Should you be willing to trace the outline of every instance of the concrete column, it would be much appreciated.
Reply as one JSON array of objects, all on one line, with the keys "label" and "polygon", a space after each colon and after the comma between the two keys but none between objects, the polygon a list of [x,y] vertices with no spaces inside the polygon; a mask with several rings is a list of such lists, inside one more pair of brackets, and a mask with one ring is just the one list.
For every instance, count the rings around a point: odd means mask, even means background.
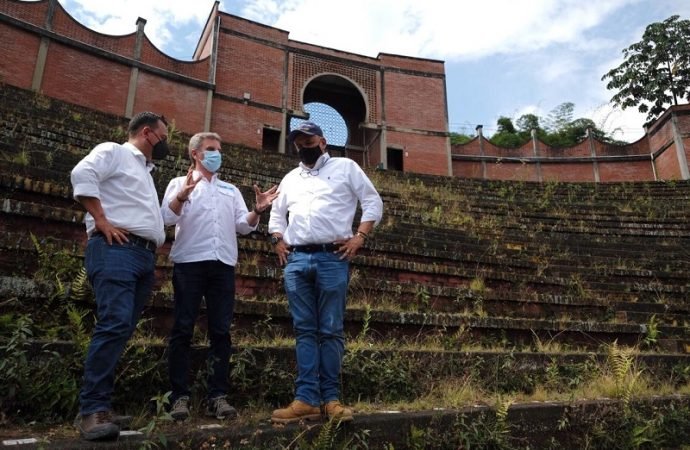
[{"label": "concrete column", "polygon": [[[381,130],[380,153],[380,160],[384,169],[388,170],[387,159],[387,127],[386,104],[385,79],[385,70],[381,69],[379,72],[380,81],[381,117]],[[405,171],[406,164],[405,163],[405,153],[403,153],[403,171]]]},{"label": "concrete column", "polygon": [[[215,86],[215,82],[217,66],[217,58],[218,60],[217,52],[221,17],[216,17],[212,34],[213,43],[210,57],[211,59],[209,70],[209,77],[208,79],[209,83],[213,85],[213,88],[208,89],[204,119],[204,131],[210,131],[212,119],[212,111],[213,97]],[[216,1],[214,5],[215,10],[218,6],[218,2]]]},{"label": "concrete column", "polygon": [[289,65],[290,53],[287,47],[284,52],[284,69],[282,96],[282,122],[278,152],[281,154],[285,154],[287,150],[286,147],[286,142],[289,130],[288,113],[287,115],[288,107],[288,93],[289,71]]},{"label": "concrete column", "polygon": [[[133,116],[133,111],[137,88],[139,68],[132,66],[131,71],[125,110],[125,117],[130,118]],[[141,57],[141,51],[144,35],[144,28],[147,20],[140,17],[136,21],[137,31],[133,58],[137,61],[139,61]]]},{"label": "concrete column", "polygon": [[42,82],[50,41],[48,37],[42,37],[40,42],[32,79],[31,91],[32,90],[37,92],[41,90]]},{"label": "concrete column", "polygon": [[535,163],[537,179],[538,182],[542,182],[543,180],[542,170],[540,161],[538,160],[539,156],[539,152],[537,138],[537,130],[532,128],[531,133],[531,137],[533,149],[533,154],[536,159]]},{"label": "concrete column", "polygon": [[[650,149],[650,158],[651,166],[654,178],[654,182],[659,180],[655,160],[654,149]],[[645,136],[648,140],[648,126],[646,123],[643,127],[645,135]]]},{"label": "concrete column", "polygon": [[673,137],[676,150],[681,177],[682,180],[686,180],[690,179],[690,172],[686,155],[683,141],[682,136],[679,129],[677,116],[674,110],[671,117]]},{"label": "concrete column", "polygon": [[[46,63],[50,41],[49,37],[42,37],[40,42],[33,73],[31,89],[36,92],[40,91]],[[52,29],[54,15],[57,4],[57,0],[49,0],[48,7],[44,24],[46,30],[51,31]]]},{"label": "concrete column", "polygon": [[586,136],[590,149],[590,154],[593,159],[593,169],[594,179],[596,183],[600,183],[600,175],[598,165],[596,158],[597,156],[593,138],[592,131],[589,127],[586,130]]},{"label": "concrete column", "polygon": [[[448,176],[453,176],[453,168],[451,148],[450,139],[449,135],[446,139],[446,150],[448,170]],[[443,84],[444,90],[444,100],[445,118],[446,130],[450,129],[449,125],[448,106],[448,101],[446,79],[444,74]]]},{"label": "concrete column", "polygon": [[[479,148],[480,156],[485,156],[484,148],[483,125],[480,124],[475,127],[479,142]],[[481,162],[482,174],[482,179],[487,179],[487,169],[486,162],[483,158]]]},{"label": "concrete column", "polygon": [[[380,160],[383,168],[387,170],[388,169],[387,162],[387,136],[386,123],[382,122],[381,134],[380,141]],[[405,162],[404,160],[405,156],[405,152],[403,150],[403,172],[405,169]]]}]

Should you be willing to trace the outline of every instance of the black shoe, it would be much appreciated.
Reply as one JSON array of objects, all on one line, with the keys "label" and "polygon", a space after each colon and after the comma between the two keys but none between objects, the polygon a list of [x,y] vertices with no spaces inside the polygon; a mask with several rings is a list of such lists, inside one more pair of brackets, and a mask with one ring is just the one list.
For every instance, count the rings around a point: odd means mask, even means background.
[{"label": "black shoe", "polygon": [[225,396],[221,396],[211,399],[209,399],[207,408],[206,415],[210,417],[215,417],[218,419],[232,419],[237,417],[237,412],[227,401]]},{"label": "black shoe", "polygon": [[100,411],[89,415],[83,415],[77,427],[83,439],[91,441],[96,440],[116,439],[119,435],[120,429],[112,420],[110,411]]}]

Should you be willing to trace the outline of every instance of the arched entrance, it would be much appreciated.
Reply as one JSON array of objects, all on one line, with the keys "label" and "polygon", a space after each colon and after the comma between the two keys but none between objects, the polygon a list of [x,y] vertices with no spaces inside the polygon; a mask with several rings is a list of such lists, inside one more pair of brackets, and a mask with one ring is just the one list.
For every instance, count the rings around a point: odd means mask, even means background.
[{"label": "arched entrance", "polygon": [[[352,81],[342,76],[333,74],[323,74],[315,76],[305,84],[302,96],[303,109],[310,119],[322,127],[332,156],[342,156],[349,157],[365,167],[367,161],[365,144],[366,130],[359,126],[367,119],[367,105],[361,89]],[[302,122],[301,118],[291,118],[287,129],[291,130]]]}]

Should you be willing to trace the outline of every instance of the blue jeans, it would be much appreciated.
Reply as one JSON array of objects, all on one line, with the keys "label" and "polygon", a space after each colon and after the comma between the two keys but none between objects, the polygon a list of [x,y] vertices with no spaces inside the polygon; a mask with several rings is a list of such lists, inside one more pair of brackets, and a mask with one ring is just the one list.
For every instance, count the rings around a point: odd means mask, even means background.
[{"label": "blue jeans", "polygon": [[295,398],[313,406],[339,399],[341,366],[344,353],[344,316],[349,278],[349,262],[339,259],[339,255],[328,252],[305,253],[292,251],[289,255],[284,274],[284,283],[296,337],[296,355],[298,372]]},{"label": "blue jeans", "polygon": [[127,341],[135,329],[142,310],[151,293],[154,280],[155,256],[153,252],[129,243],[108,245],[102,235],[89,239],[86,250],[85,263],[88,277],[95,294],[97,321],[85,361],[83,385],[80,394],[80,411],[82,415],[111,410],[111,398],[114,386],[115,368]]},{"label": "blue jeans", "polygon": [[173,282],[175,301],[174,315],[175,321],[169,340],[169,375],[172,387],[171,402],[182,396],[190,396],[189,381],[191,345],[194,328],[198,314],[202,297],[205,299],[208,324],[208,332],[210,343],[208,358],[207,396],[210,399],[227,394],[229,386],[228,376],[231,351],[230,324],[232,320],[235,298],[235,273],[233,267],[218,261],[202,261],[187,263],[175,263],[173,271]]}]

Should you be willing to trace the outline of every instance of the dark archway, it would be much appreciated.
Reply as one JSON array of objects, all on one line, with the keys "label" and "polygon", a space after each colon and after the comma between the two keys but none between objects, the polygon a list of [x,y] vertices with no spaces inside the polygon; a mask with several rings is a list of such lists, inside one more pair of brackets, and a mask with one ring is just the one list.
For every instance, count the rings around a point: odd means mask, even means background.
[{"label": "dark archway", "polygon": [[[306,83],[303,92],[302,99],[303,105],[316,104],[324,104],[334,109],[344,122],[345,130],[337,131],[338,136],[345,136],[345,140],[333,138],[329,144],[330,153],[334,156],[346,156],[363,165],[365,159],[364,154],[365,130],[360,128],[360,124],[366,121],[367,113],[367,107],[363,93],[352,81],[340,75],[328,74],[323,74],[315,77]],[[344,125],[334,125],[340,121],[338,119],[329,125],[342,127]],[[291,130],[294,126],[291,122],[288,126]]]}]

